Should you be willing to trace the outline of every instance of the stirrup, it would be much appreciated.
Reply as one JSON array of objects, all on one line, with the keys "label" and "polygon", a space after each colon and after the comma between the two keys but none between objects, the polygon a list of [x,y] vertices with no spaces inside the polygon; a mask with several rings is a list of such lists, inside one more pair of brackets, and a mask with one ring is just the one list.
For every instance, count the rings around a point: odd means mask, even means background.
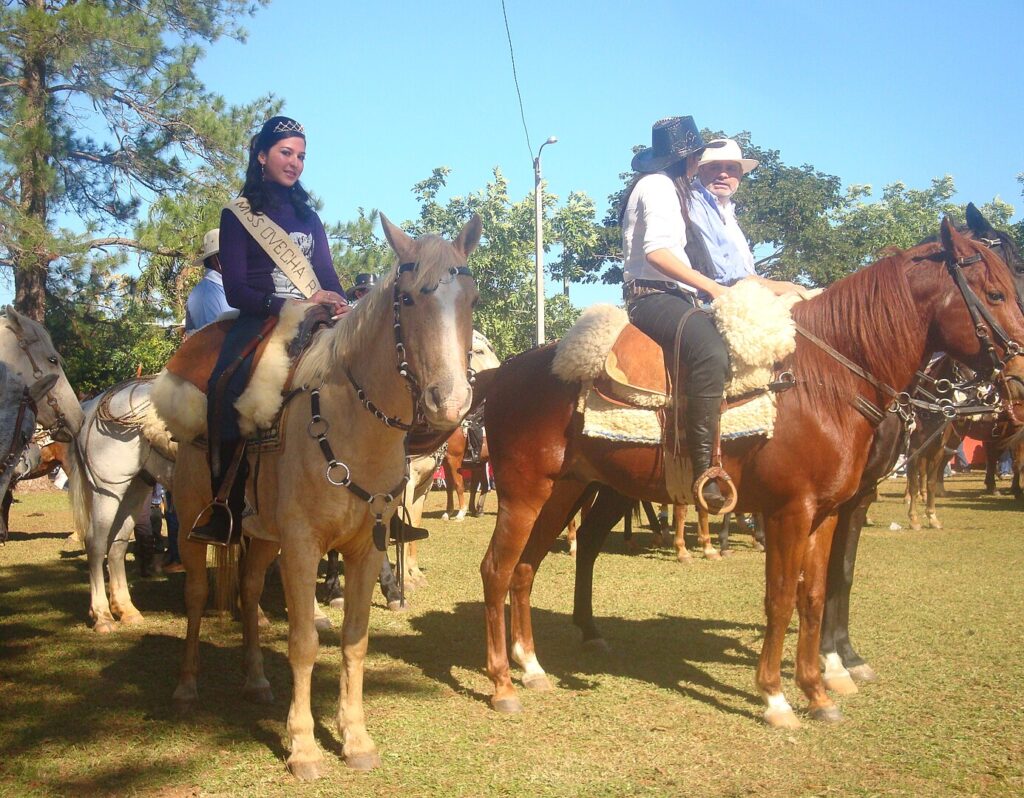
[{"label": "stirrup", "polygon": [[397,531],[395,527],[400,524],[403,527],[402,534],[403,543],[409,543],[429,538],[429,533],[427,529],[414,526],[404,521],[400,520],[395,524],[390,524],[389,538],[392,543],[396,543],[398,539]]},{"label": "stirrup", "polygon": [[[234,516],[227,501],[219,501],[215,498],[199,513],[191,528],[187,537],[189,541],[225,547],[229,546],[233,537],[234,525]],[[227,514],[228,520],[226,540],[206,533],[202,531],[212,526],[215,512],[217,508],[222,508]],[[209,509],[211,513],[210,521],[200,526],[199,522]]]},{"label": "stirrup", "polygon": [[721,466],[712,466],[703,472],[696,480],[693,488],[694,500],[698,507],[707,513],[711,513],[702,492],[706,484],[712,480],[719,483],[720,490],[723,484],[729,489],[724,493],[725,501],[723,505],[715,514],[722,514],[730,512],[735,508],[738,500],[738,492],[729,474]]}]

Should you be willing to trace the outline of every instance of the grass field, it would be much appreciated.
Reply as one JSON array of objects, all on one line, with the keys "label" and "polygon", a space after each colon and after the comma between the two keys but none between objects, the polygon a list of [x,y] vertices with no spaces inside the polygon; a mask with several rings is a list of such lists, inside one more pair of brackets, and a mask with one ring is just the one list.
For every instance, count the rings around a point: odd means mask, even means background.
[{"label": "grass field", "polygon": [[[263,604],[274,625],[265,637],[268,676],[278,698],[273,706],[252,706],[241,700],[240,630],[230,619],[210,617],[204,621],[200,710],[183,719],[170,709],[184,634],[182,575],[133,581],[133,594],[148,623],[101,637],[87,628],[88,589],[84,555],[62,551],[71,520],[64,493],[26,493],[12,514],[12,540],[0,550],[0,795],[295,796],[592,796],[1019,795],[1024,794],[1023,517],[1011,497],[981,497],[979,477],[959,475],[946,483],[950,495],[939,505],[945,531],[889,531],[893,521],[906,525],[899,481],[888,481],[863,538],[853,605],[853,639],[882,679],[839,701],[847,721],[829,727],[807,721],[799,732],[774,732],[762,725],[753,674],[762,634],[763,555],[754,552],[746,536],[734,535],[736,554],[727,560],[679,565],[668,550],[627,554],[618,534],[597,564],[595,611],[612,653],[585,653],[571,621],[573,563],[562,545],[543,562],[534,593],[534,623],[539,657],[558,689],[545,693],[521,693],[526,712],[509,718],[489,710],[479,563],[493,527],[494,499],[485,518],[449,525],[438,519],[439,495],[428,499],[430,538],[420,556],[430,584],[411,596],[412,612],[391,615],[375,595],[365,696],[369,730],[381,751],[382,767],[368,775],[349,772],[338,758],[341,747],[334,724],[340,655],[336,634],[323,634],[312,696],[319,740],[331,764],[325,780],[301,785],[286,773],[284,739],[291,678],[286,656],[286,624],[280,584],[271,577]],[[804,702],[792,679],[793,633],[784,660],[784,688],[795,706]]]}]

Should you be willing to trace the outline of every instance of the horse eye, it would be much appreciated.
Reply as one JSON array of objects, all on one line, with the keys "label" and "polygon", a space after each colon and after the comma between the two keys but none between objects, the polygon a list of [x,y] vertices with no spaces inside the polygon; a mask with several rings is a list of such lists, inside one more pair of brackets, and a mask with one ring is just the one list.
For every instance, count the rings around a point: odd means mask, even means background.
[{"label": "horse eye", "polygon": [[1003,293],[998,291],[989,291],[987,294],[988,299],[992,302],[1001,302],[1005,300],[1005,297]]},{"label": "horse eye", "polygon": [[413,306],[414,302],[412,296],[408,294],[402,294],[402,301],[403,305],[408,306]]},{"label": "horse eye", "polygon": [[56,365],[59,363],[59,359],[57,355],[52,355],[47,358],[50,363]]}]

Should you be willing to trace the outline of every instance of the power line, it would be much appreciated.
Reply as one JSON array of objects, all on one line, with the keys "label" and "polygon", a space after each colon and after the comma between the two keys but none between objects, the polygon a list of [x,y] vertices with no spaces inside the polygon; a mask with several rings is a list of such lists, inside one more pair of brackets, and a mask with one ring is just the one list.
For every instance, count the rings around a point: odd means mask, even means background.
[{"label": "power line", "polygon": [[511,61],[514,81],[520,109],[521,118],[526,139],[531,163],[533,162],[533,151],[527,126],[521,93],[518,80],[512,43],[505,4],[505,0],[501,0],[501,4],[509,47]]}]

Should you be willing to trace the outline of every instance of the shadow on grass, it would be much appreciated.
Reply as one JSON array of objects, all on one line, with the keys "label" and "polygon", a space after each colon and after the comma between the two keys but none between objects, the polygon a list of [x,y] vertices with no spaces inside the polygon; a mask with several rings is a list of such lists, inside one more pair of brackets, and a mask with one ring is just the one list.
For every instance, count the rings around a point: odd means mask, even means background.
[{"label": "shadow on grass", "polygon": [[59,532],[21,532],[10,530],[8,542],[11,543],[32,541],[44,539],[65,539],[71,534],[71,530]]},{"label": "shadow on grass", "polygon": [[[613,651],[605,655],[582,651],[578,635],[568,615],[533,607],[531,617],[537,651],[548,672],[566,688],[582,692],[599,687],[599,677],[607,675],[640,680],[667,690],[676,691],[729,713],[752,716],[721,701],[722,694],[733,695],[754,706],[760,703],[752,692],[738,689],[710,675],[705,663],[741,665],[753,671],[759,654],[738,640],[740,634],[760,632],[760,625],[664,615],[651,619],[603,618],[600,626]],[[460,695],[486,702],[491,697],[461,683],[452,669],[480,670],[486,655],[483,605],[479,602],[461,602],[450,612],[433,611],[412,617],[411,624],[417,635],[375,637],[370,648],[404,661]]]}]

